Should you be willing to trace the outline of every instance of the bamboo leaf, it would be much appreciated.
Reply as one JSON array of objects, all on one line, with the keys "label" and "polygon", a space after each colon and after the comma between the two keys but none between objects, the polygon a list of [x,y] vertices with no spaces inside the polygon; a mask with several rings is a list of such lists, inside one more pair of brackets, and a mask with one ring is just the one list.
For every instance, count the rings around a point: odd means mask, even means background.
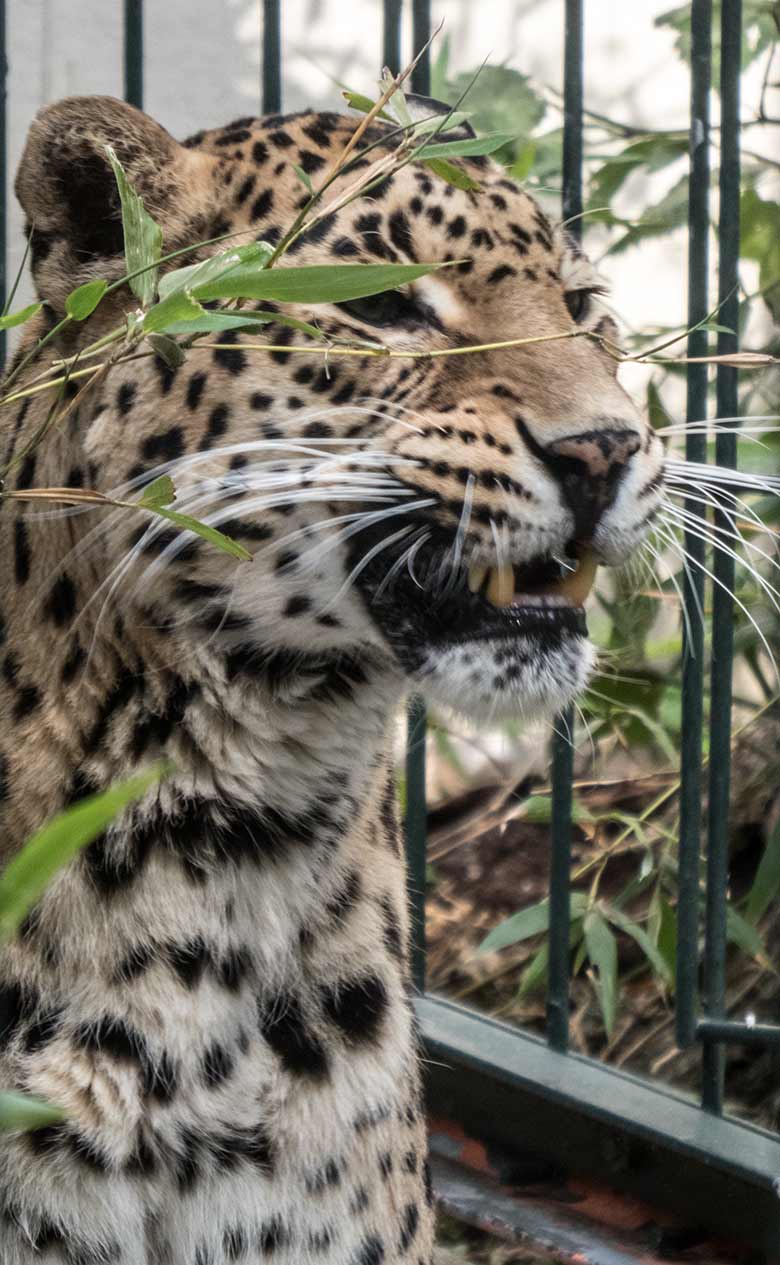
[{"label": "bamboo leaf", "polygon": [[140,507],[158,509],[172,504],[176,498],[175,486],[171,477],[167,475],[162,475],[144,488],[140,499],[137,503]]},{"label": "bamboo leaf", "polygon": [[43,307],[43,303],[37,302],[30,305],[14,313],[10,313],[6,315],[0,316],[0,330],[3,330],[15,327],[25,323],[34,317]]},{"label": "bamboo leaf", "polygon": [[542,986],[546,980],[549,962],[549,946],[546,941],[536,952],[521,976],[518,992],[517,999],[521,1000],[529,994]]},{"label": "bamboo leaf", "polygon": [[618,960],[616,939],[601,911],[594,907],[587,914],[584,921],[584,935],[588,956],[595,971],[595,985],[607,1035],[611,1036],[614,1026],[616,1013],[618,978]]},{"label": "bamboo leaf", "polygon": [[634,939],[645,955],[658,975],[664,980],[667,985],[671,985],[674,976],[666,960],[645,930],[642,927],[613,906],[606,906],[605,911],[607,920]]},{"label": "bamboo leaf", "polygon": [[294,171],[299,180],[310,195],[310,196],[314,196],[314,191],[310,177],[298,164],[291,164]]},{"label": "bamboo leaf", "polygon": [[[509,917],[492,930],[477,948],[477,953],[481,954],[497,950],[522,941],[547,930],[549,921],[549,901],[545,899]],[[585,911],[587,900],[586,894],[572,891],[570,899],[570,915],[572,921],[582,917]]]},{"label": "bamboo leaf", "polygon": [[0,936],[9,936],[13,934],[32,906],[40,897],[54,874],[82,848],[98,836],[118,813],[160,779],[165,766],[158,766],[83,800],[60,814],[40,829],[13,858],[0,877]]},{"label": "bamboo leaf", "polygon": [[146,210],[140,197],[132,187],[112,147],[106,146],[106,150],[115,178],[120,195],[127,273],[139,273],[130,279],[129,286],[145,308],[153,302],[157,284],[157,263],[160,258],[162,246],[162,231]]},{"label": "bamboo leaf", "polygon": [[241,265],[215,281],[193,287],[193,292],[199,300],[239,298],[307,303],[336,303],[369,296],[409,283],[445,265],[436,264],[403,265],[391,264],[353,264],[349,265],[315,265],[269,269],[258,269]]},{"label": "bamboo leaf", "polygon": [[175,335],[196,333],[221,332],[242,329],[246,329],[270,323],[283,325],[297,329],[312,337],[322,339],[326,336],[315,326],[307,322],[276,312],[246,312],[204,311],[204,315],[187,322],[174,322],[167,327],[167,333]]},{"label": "bamboo leaf", "polygon": [[156,505],[144,507],[164,518],[180,528],[191,531],[225,553],[241,561],[252,561],[252,555],[242,545],[215,529],[188,515]]},{"label": "bamboo leaf", "polygon": [[66,314],[76,321],[82,321],[94,312],[108,287],[106,280],[99,279],[82,284],[70,293],[65,300]]},{"label": "bamboo leaf", "polygon": [[478,182],[460,168],[446,159],[440,158],[431,158],[424,161],[426,166],[439,178],[449,184],[462,190],[469,191],[477,190],[481,187]]},{"label": "bamboo leaf", "polygon": [[484,135],[444,142],[426,142],[417,152],[416,157],[424,161],[452,157],[484,156],[492,153],[506,145],[512,143],[518,139],[515,134],[503,132],[495,132]]},{"label": "bamboo leaf", "polygon": [[165,299],[171,294],[184,290],[194,291],[196,286],[205,285],[228,275],[239,267],[260,271],[264,269],[273,252],[273,248],[265,242],[251,242],[244,245],[234,246],[216,254],[201,262],[176,269],[165,274],[160,280],[159,291],[161,299]]},{"label": "bamboo leaf", "polygon": [[60,1122],[64,1117],[64,1111],[34,1097],[12,1092],[0,1093],[0,1131],[32,1130]]},{"label": "bamboo leaf", "polygon": [[[348,89],[343,89],[341,94],[349,107],[363,113],[368,113],[374,108],[375,102],[366,96]],[[390,114],[384,110],[380,110],[376,117],[389,122],[395,122]]]},{"label": "bamboo leaf", "polygon": [[183,348],[167,333],[152,333],[147,336],[148,342],[156,354],[172,369],[178,369],[184,362],[186,358]]},{"label": "bamboo leaf", "polygon": [[148,310],[143,321],[143,329],[146,334],[153,333],[170,332],[170,326],[184,324],[188,326],[197,318],[206,315],[205,310],[188,289],[183,289],[172,292]]},{"label": "bamboo leaf", "polygon": [[745,912],[748,921],[753,924],[757,923],[780,891],[780,820],[771,832],[749,893]]},{"label": "bamboo leaf", "polygon": [[756,960],[765,967],[769,965],[763,939],[759,931],[729,904],[726,910],[727,921],[726,926],[728,940],[735,944],[745,953]]}]

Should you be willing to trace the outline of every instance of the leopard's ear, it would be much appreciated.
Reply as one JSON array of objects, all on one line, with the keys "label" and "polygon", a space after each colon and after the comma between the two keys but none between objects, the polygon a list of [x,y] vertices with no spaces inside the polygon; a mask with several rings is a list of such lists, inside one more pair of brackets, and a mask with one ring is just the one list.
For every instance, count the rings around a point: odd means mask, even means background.
[{"label": "leopard's ear", "polygon": [[32,231],[30,255],[38,294],[56,310],[62,310],[65,296],[80,283],[98,276],[111,278],[122,274],[124,244],[118,188],[105,148],[111,146],[150,214],[162,225],[166,250],[170,248],[185,223],[192,219],[192,167],[204,162],[204,156],[192,153],[177,143],[166,130],[141,111],[113,97],[71,97],[40,110],[31,126],[16,178],[16,192]]},{"label": "leopard's ear", "polygon": [[[413,122],[420,122],[437,115],[445,116],[453,111],[453,107],[433,98],[412,93],[404,96]],[[456,127],[446,127],[437,139],[446,135],[446,139],[473,139],[477,135],[468,120],[464,120]]]}]

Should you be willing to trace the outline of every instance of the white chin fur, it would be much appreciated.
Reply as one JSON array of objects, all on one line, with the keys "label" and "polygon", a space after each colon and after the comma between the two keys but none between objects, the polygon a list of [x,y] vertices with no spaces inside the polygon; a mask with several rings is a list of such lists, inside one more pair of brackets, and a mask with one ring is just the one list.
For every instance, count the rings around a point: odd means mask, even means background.
[{"label": "white chin fur", "polygon": [[431,702],[455,710],[471,720],[485,723],[514,719],[536,719],[553,716],[585,689],[595,663],[596,651],[585,637],[571,637],[553,651],[540,648],[536,642],[527,640],[473,642],[430,651],[425,663],[416,675],[420,690]]}]

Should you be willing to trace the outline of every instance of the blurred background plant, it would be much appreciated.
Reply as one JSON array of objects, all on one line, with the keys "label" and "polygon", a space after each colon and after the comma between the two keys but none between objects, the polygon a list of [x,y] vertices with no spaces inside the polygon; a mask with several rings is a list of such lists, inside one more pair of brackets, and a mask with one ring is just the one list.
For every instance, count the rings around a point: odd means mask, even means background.
[{"label": "blurred background plant", "polygon": [[[645,1071],[662,1071],[685,1084],[693,1061],[671,1047],[676,920],[677,793],[681,719],[682,628],[679,599],[684,573],[678,517],[673,512],[644,558],[632,568],[605,575],[588,622],[601,651],[599,671],[582,701],[576,728],[575,864],[571,930],[575,1042],[581,1049]],[[541,1031],[547,960],[545,890],[550,802],[538,728],[531,735],[520,726],[467,732],[452,718],[434,714],[429,725],[429,986]],[[743,519],[737,582],[731,899],[728,912],[732,997],[742,1011],[777,1022],[780,993],[776,978],[780,937],[776,910],[780,881],[780,724],[777,707],[780,630],[777,576],[780,497],[769,494],[751,500],[756,520]],[[687,222],[687,119],[670,129],[586,113],[584,245],[609,280],[651,241],[671,241]],[[745,73],[739,309],[741,347],[775,356],[780,352],[780,166],[775,153],[780,110],[780,3],[746,0],[743,69]],[[510,172],[559,216],[561,175],[561,95],[507,65],[484,64],[466,101],[476,129],[516,135],[497,155]],[[775,476],[780,468],[780,371],[742,374],[741,412],[766,429],[738,441],[740,469]],[[668,433],[669,448],[683,450],[684,366],[654,365],[628,382],[635,395],[640,388],[653,426]],[[670,324],[628,327],[617,310],[623,348],[636,355],[675,338],[666,355],[685,355],[684,328]],[[445,35],[433,64],[432,94],[451,103],[458,99],[476,71],[452,72],[450,45]],[[673,32],[675,56],[687,63],[690,57],[690,5],[681,5],[655,17],[655,26]],[[777,1125],[777,1094],[761,1102],[760,1069],[755,1066],[755,1088],[742,1076],[741,1108]],[[718,182],[718,137],[716,101],[712,181]],[[718,314],[709,322],[714,352]]]}]

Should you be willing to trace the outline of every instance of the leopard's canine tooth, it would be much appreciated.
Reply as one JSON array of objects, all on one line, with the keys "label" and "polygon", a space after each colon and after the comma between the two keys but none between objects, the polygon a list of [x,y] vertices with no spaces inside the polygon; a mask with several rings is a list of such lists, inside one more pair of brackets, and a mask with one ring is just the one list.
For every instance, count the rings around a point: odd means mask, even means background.
[{"label": "leopard's canine tooth", "polygon": [[587,551],[581,557],[576,568],[554,586],[550,591],[565,598],[572,606],[583,606],[594,584],[598,567],[598,559],[594,553]]},{"label": "leopard's canine tooth", "polygon": [[488,568],[483,566],[473,564],[469,567],[468,574],[468,587],[471,593],[476,593],[481,589],[488,572]]},{"label": "leopard's canine tooth", "polygon": [[514,592],[514,569],[509,563],[490,570],[486,595],[489,601],[498,607],[509,607],[512,603]]}]

